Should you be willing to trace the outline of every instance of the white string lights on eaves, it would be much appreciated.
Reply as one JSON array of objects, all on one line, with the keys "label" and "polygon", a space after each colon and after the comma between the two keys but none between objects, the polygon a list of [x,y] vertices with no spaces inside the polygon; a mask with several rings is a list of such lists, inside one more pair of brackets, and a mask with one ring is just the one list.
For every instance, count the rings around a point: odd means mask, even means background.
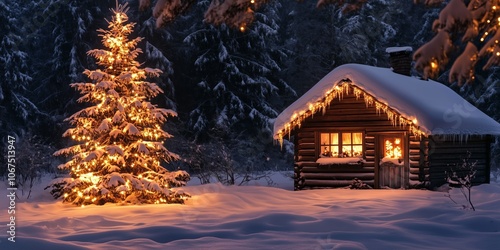
[{"label": "white string lights on eaves", "polygon": [[284,124],[277,134],[280,145],[283,145],[283,140],[286,134],[289,138],[293,129],[300,128],[304,120],[310,117],[313,117],[318,111],[322,111],[322,114],[325,114],[327,108],[335,98],[342,100],[344,95],[348,95],[352,91],[357,99],[363,98],[367,108],[374,106],[376,110],[377,114],[385,113],[393,126],[400,126],[404,128],[408,127],[408,130],[417,137],[426,136],[426,133],[419,128],[417,117],[407,117],[400,114],[392,108],[389,105],[379,101],[371,95],[360,88],[352,84],[350,80],[343,80],[326,92],[323,98],[313,103],[308,103],[306,109],[296,112],[291,116],[290,121]]}]

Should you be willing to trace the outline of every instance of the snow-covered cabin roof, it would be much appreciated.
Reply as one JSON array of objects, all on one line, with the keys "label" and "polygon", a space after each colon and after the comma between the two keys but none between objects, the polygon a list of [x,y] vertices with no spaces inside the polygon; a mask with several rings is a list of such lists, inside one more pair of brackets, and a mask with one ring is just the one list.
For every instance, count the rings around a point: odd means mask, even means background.
[{"label": "snow-covered cabin roof", "polygon": [[321,101],[330,90],[348,80],[355,86],[372,96],[378,101],[385,104],[403,116],[410,119],[417,118],[419,129],[428,135],[469,135],[473,134],[486,135],[500,135],[500,124],[468,102],[448,87],[440,83],[430,80],[424,80],[395,73],[389,69],[357,64],[347,64],[338,67],[329,73],[307,92],[282,112],[276,119],[274,125],[274,135],[276,139],[280,139],[279,133],[285,129],[297,115],[308,111],[310,104]]}]

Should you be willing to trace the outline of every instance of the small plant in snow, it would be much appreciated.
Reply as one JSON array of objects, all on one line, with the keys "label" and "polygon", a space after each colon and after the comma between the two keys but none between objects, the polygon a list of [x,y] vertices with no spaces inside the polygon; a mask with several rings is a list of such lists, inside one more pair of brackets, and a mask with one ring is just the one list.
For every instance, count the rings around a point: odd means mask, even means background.
[{"label": "small plant in snow", "polygon": [[354,178],[352,182],[349,186],[349,189],[372,189],[372,187],[368,185],[361,180],[357,178]]},{"label": "small plant in snow", "polygon": [[[451,171],[445,173],[447,174],[446,180],[450,187],[455,187],[460,188],[460,190],[468,204],[466,205],[462,205],[464,209],[471,209],[475,212],[475,208],[472,202],[471,197],[472,181],[474,178],[477,171],[475,168],[478,161],[471,162],[470,159],[471,153],[468,151],[465,158],[463,158],[461,164],[456,164],[456,167],[451,169]],[[458,204],[451,196],[450,194],[445,195],[456,204]]]},{"label": "small plant in snow", "polygon": [[55,172],[55,167],[52,166],[53,160],[52,156],[53,148],[37,136],[30,133],[28,133],[19,140],[18,148],[20,149],[17,153],[17,157],[19,160],[17,165],[16,163],[16,181],[19,189],[24,196],[26,192],[26,198],[29,199],[33,188],[36,183],[39,182],[43,175],[47,173],[51,173]]}]

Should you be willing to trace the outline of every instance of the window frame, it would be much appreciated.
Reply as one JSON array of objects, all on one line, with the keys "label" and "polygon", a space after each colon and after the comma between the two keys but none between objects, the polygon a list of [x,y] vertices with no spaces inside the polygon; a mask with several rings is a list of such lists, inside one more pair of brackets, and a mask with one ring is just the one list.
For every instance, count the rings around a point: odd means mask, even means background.
[{"label": "window frame", "polygon": [[[351,146],[350,150],[352,150],[352,147],[361,145],[361,155],[358,157],[364,158],[365,158],[365,131],[363,130],[325,130],[321,131],[317,131],[316,136],[317,146],[317,150],[316,154],[317,158],[321,158],[322,150],[325,145],[322,144],[321,143],[321,138],[322,134],[329,134],[329,138],[331,138],[331,134],[337,133],[338,135],[338,140],[337,144],[331,144],[331,142],[325,146],[329,146],[327,147],[337,146],[338,148],[338,153],[340,156],[343,152],[343,146],[342,135],[345,133],[350,133],[351,135],[351,142],[350,146]],[[353,137],[352,134],[354,133],[361,133],[361,144],[352,144]],[[336,158],[347,158],[338,156],[337,157],[331,156],[329,157]],[[350,156],[352,157],[356,157],[358,156]]]}]

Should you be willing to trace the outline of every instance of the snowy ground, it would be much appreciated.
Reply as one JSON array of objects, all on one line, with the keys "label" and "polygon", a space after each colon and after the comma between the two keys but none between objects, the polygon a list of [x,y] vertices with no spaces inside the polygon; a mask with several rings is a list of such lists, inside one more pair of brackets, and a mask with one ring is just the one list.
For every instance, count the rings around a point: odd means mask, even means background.
[{"label": "snowy ground", "polygon": [[[275,180],[277,187],[251,186],[194,185],[184,188],[194,196],[184,205],[161,205],[119,206],[110,204],[103,206],[76,207],[53,200],[40,183],[33,197],[27,201],[21,198],[16,202],[16,243],[8,241],[6,225],[9,221],[7,203],[8,199],[4,185],[0,182],[0,222],[3,226],[0,235],[0,249],[103,249],[273,249],[496,249],[500,247],[500,183],[483,185],[473,188],[473,200],[477,211],[464,210],[443,195],[447,193],[418,190],[355,190],[335,189],[309,190],[297,192],[292,191],[292,180],[276,173]],[[460,203],[465,203],[457,189],[450,193]]]}]

